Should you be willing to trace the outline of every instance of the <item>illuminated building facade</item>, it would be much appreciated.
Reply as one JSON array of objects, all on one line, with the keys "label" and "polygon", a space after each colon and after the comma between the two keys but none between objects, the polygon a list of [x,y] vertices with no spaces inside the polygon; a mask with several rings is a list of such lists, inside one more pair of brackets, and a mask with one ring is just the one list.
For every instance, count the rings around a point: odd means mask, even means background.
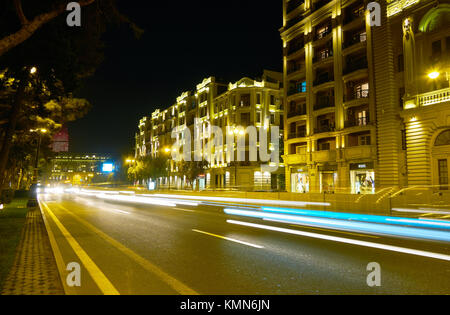
[{"label": "illuminated building facade", "polygon": [[61,153],[51,160],[50,167],[50,171],[48,175],[48,181],[51,183],[61,183],[75,185],[84,185],[92,183],[97,178],[101,182],[106,182],[105,178],[115,170],[115,165],[111,157],[93,154]]},{"label": "illuminated building facade", "polygon": [[[444,26],[448,21],[448,5],[437,1],[400,0],[380,1],[381,26],[371,26],[371,16],[367,9],[370,1],[343,1],[283,0],[284,27],[280,30],[284,46],[284,75],[286,106],[285,160],[287,191],[292,192],[340,192],[357,194],[372,193],[414,185],[430,185],[439,181],[437,173],[449,173],[444,161],[445,145],[437,149],[430,144],[449,126],[448,113],[441,112],[449,109],[448,96],[448,67],[449,27]],[[426,74],[434,67],[440,68],[432,71],[440,74],[438,80],[430,81]],[[434,65],[433,56],[439,56],[439,61]],[[432,16],[437,20],[428,22],[428,17]],[[436,150],[436,159],[431,157]],[[440,181],[446,182],[445,175]],[[425,108],[424,104],[434,105]]]},{"label": "illuminated building facade", "polygon": [[[217,81],[214,77],[208,78],[196,86],[196,90],[186,92],[176,99],[176,103],[164,110],[157,110],[149,117],[143,118],[140,122],[139,131],[136,135],[136,157],[150,155],[154,156],[165,155],[171,160],[171,148],[175,141],[172,137],[172,130],[178,134],[178,140],[183,142],[183,129],[189,128],[191,136],[195,136],[195,128],[201,129],[203,135],[208,134],[210,126],[217,126],[222,130],[223,138],[223,146],[214,148],[214,154],[218,152],[222,159],[211,159],[210,168],[197,180],[201,189],[225,189],[238,188],[242,190],[274,190],[279,189],[279,175],[284,176],[284,169],[271,173],[262,171],[260,162],[250,162],[248,158],[248,140],[247,138],[246,157],[245,162],[235,162],[227,163],[226,156],[226,148],[227,126],[236,132],[236,137],[245,136],[243,129],[249,126],[254,126],[258,129],[265,128],[269,132],[272,126],[279,126],[283,129],[284,116],[282,78],[282,74],[277,72],[265,71],[263,77],[259,80],[244,78],[234,83],[225,84]],[[187,185],[184,175],[178,172],[177,162],[171,161],[170,178],[162,179],[161,185],[166,186],[170,185],[174,188],[183,188]],[[202,150],[201,154],[206,159],[207,155],[212,156],[213,152],[208,152],[207,144],[210,139],[206,136],[201,136]],[[281,186],[285,185],[283,178]]]}]

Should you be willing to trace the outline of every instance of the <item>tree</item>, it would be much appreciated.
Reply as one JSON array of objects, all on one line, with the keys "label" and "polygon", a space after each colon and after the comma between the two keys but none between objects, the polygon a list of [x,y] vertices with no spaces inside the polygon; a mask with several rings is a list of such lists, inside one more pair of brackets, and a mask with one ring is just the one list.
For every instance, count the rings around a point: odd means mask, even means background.
[{"label": "tree", "polygon": [[[63,12],[68,1],[53,0],[28,1],[26,8],[22,8],[22,0],[15,0],[0,3],[0,12],[0,134],[1,138],[0,159],[0,189],[3,182],[9,155],[20,119],[27,117],[35,121],[35,125],[54,124],[55,129],[65,121],[71,121],[84,115],[90,106],[87,101],[73,98],[73,94],[78,89],[85,78],[93,74],[103,58],[103,44],[101,37],[109,25],[124,22],[131,26],[137,36],[141,32],[137,27],[118,11],[114,0],[84,0],[79,3],[86,6],[83,12],[84,27],[71,28],[67,26]],[[95,6],[88,5],[97,2]]]},{"label": "tree", "polygon": [[[17,16],[16,22],[9,18],[7,24],[11,27],[5,28],[5,32],[0,33],[0,56],[1,56],[27,40],[46,24],[56,19],[66,11],[67,5],[67,1],[57,0],[40,0],[37,6],[36,2],[32,3],[28,2],[26,11],[31,13],[27,16],[24,12],[22,4],[22,0],[13,0],[12,3],[5,2],[1,10],[9,16]],[[119,13],[114,0],[81,0],[77,2],[82,7],[87,7],[94,3],[98,3],[94,10],[99,14],[111,14],[117,20],[121,20],[129,23],[137,34],[142,32],[137,26],[132,23],[124,16]],[[42,7],[47,8],[42,11]]]},{"label": "tree", "polygon": [[169,165],[168,163],[168,159],[164,157],[158,157],[146,156],[140,158],[135,161],[131,167],[129,167],[128,172],[129,179],[135,182],[142,182],[148,185],[148,181],[151,180],[156,183],[159,178],[166,177],[168,174],[168,169]]},{"label": "tree", "polygon": [[[200,161],[186,161],[182,160],[184,161],[179,162],[179,173],[182,175],[186,176],[186,179],[193,190],[194,187],[193,183],[197,181],[199,176],[205,173],[205,170],[209,167],[209,163],[208,162],[204,160]],[[199,190],[199,186],[198,181],[196,186]]]}]

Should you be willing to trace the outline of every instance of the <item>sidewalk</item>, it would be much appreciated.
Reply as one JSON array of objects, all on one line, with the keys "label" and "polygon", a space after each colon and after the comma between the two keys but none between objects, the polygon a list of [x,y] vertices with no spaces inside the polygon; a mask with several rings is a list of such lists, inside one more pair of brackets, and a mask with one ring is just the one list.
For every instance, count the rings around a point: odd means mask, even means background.
[{"label": "sidewalk", "polygon": [[58,271],[42,216],[39,208],[33,208],[28,211],[25,224],[22,231],[21,240],[17,249],[14,263],[4,284],[1,295],[63,295],[64,291]]}]

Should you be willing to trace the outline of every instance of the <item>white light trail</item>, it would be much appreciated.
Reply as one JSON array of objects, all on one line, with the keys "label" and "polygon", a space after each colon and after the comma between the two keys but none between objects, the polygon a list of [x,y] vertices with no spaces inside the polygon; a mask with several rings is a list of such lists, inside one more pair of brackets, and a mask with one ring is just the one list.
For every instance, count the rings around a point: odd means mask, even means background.
[{"label": "white light trail", "polygon": [[251,223],[239,221],[231,220],[227,220],[227,223],[255,228],[260,229],[284,233],[301,236],[325,240],[342,243],[378,249],[425,257],[430,258],[448,261],[450,261],[450,256],[448,255],[407,248],[364,241],[332,236],[315,233],[301,231],[265,225]]},{"label": "white light trail", "polygon": [[330,203],[313,202],[293,201],[276,200],[256,199],[233,198],[221,197],[216,197],[198,196],[176,195],[155,194],[154,197],[182,199],[195,200],[199,200],[227,202],[231,202],[247,204],[256,204],[275,205],[294,206],[298,206],[302,207],[310,205],[311,206],[330,206]]}]

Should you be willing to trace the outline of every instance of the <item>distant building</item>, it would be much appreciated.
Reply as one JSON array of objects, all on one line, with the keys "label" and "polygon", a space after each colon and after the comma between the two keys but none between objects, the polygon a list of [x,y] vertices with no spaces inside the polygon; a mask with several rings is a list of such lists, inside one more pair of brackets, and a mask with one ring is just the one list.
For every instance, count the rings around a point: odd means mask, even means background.
[{"label": "distant building", "polygon": [[56,153],[65,152],[69,152],[69,132],[67,126],[64,126],[60,131],[53,136],[51,147],[52,151]]},{"label": "distant building", "polygon": [[[166,154],[171,159],[170,153],[172,146],[175,141],[172,137],[172,131],[176,131],[179,140],[182,140],[182,131],[188,127],[193,137],[196,118],[200,123],[198,127],[205,132],[212,126],[216,126],[220,128],[224,137],[223,146],[214,148],[223,159],[219,160],[212,159],[210,167],[199,179],[200,189],[226,189],[237,188],[243,190],[279,190],[279,176],[283,177],[281,186],[284,186],[284,170],[281,165],[279,170],[272,174],[261,169],[261,162],[249,162],[249,153],[248,138],[245,153],[245,162],[234,162],[228,163],[226,158],[227,150],[226,143],[227,127],[244,130],[247,126],[255,126],[259,132],[262,127],[270,133],[272,126],[279,126],[281,130],[281,139],[283,139],[284,108],[282,82],[282,73],[265,71],[261,79],[243,78],[237,82],[226,84],[218,81],[213,77],[205,79],[202,83],[198,84],[195,90],[186,92],[176,99],[176,103],[164,110],[156,110],[152,115],[141,120],[139,126],[139,132],[136,136],[136,157],[142,156]],[[176,163],[171,162],[171,176],[160,180],[163,186],[168,186],[182,188],[186,186],[186,180],[183,174],[179,173]],[[204,157],[214,154],[206,148],[208,137],[201,137],[203,151],[199,153]],[[242,136],[235,132],[237,137]],[[236,157],[236,147],[234,153]]]},{"label": "distant building", "polygon": [[88,154],[62,153],[51,160],[50,172],[48,179],[50,183],[63,183],[75,185],[83,185],[91,183],[96,179],[100,180],[104,179],[115,170],[115,164],[111,156],[106,155]]}]

